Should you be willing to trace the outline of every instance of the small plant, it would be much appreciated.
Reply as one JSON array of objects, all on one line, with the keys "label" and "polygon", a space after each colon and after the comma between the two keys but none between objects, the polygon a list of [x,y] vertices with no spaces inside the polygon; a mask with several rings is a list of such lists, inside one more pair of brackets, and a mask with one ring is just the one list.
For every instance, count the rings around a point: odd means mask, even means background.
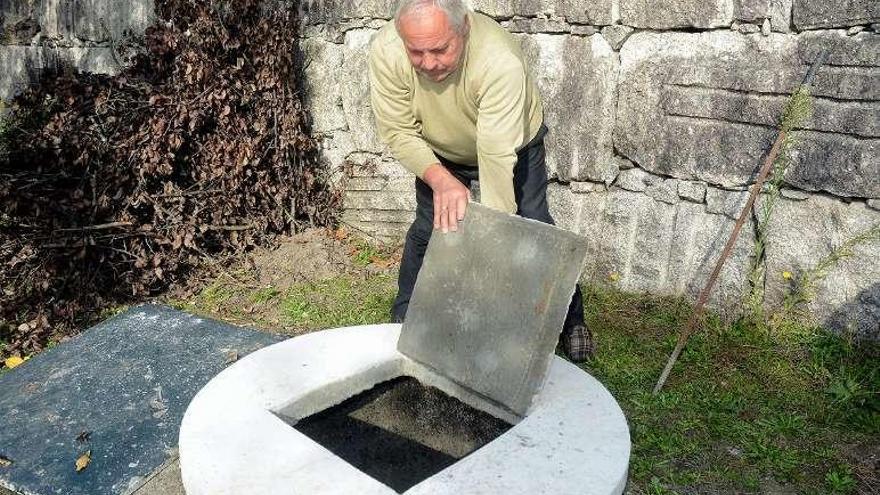
[{"label": "small plant", "polygon": [[802,273],[796,280],[794,288],[784,298],[781,312],[773,317],[777,320],[784,320],[794,316],[796,312],[800,307],[814,299],[820,282],[825,279],[828,275],[842,260],[852,257],[855,253],[855,248],[868,243],[880,241],[880,223],[857,234],[833,250],[812,268]]},{"label": "small plant", "polygon": [[779,197],[785,174],[791,164],[791,151],[799,141],[799,136],[793,131],[801,126],[812,116],[813,110],[810,92],[807,87],[802,87],[792,94],[787,104],[780,125],[782,132],[786,133],[785,138],[772,168],[770,180],[766,183],[756,227],[756,235],[749,276],[749,282],[751,289],[746,298],[746,307],[754,321],[764,321],[764,291],[766,274],[764,267],[765,252],[773,209]]},{"label": "small plant", "polygon": [[847,494],[852,492],[855,487],[855,482],[850,469],[846,466],[833,469],[826,474],[825,479],[828,488],[832,494]]}]

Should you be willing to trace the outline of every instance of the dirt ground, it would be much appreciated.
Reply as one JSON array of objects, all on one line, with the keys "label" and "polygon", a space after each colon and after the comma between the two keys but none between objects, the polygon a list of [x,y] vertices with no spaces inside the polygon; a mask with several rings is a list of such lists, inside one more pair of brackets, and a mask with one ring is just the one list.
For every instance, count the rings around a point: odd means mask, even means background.
[{"label": "dirt ground", "polygon": [[402,245],[379,245],[353,235],[343,228],[333,230],[314,227],[292,236],[279,238],[273,247],[262,247],[231,260],[217,260],[191,276],[186,284],[174,288],[159,298],[159,302],[233,323],[246,325],[284,334],[296,334],[311,328],[309,322],[298,321],[293,317],[302,306],[332,306],[328,312],[332,314],[334,302],[349,291],[354,299],[368,297],[370,292],[387,293],[396,279]]}]

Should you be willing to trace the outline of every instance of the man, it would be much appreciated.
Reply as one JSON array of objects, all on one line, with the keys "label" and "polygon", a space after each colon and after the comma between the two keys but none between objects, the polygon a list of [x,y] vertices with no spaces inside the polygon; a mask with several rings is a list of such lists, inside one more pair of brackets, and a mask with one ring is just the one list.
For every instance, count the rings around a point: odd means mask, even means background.
[{"label": "man", "polygon": [[[397,322],[403,321],[433,228],[455,232],[467,209],[470,182],[479,180],[483,205],[553,225],[546,199],[547,172],[545,166],[543,107],[537,88],[528,71],[518,41],[491,18],[469,11],[461,0],[402,0],[393,21],[379,31],[371,44],[369,60],[372,105],[380,137],[389,145],[396,159],[416,175],[417,216],[407,234],[392,317]],[[594,353],[593,338],[584,323],[582,296],[578,286],[573,297],[563,329],[562,344],[569,358],[580,363]]]}]

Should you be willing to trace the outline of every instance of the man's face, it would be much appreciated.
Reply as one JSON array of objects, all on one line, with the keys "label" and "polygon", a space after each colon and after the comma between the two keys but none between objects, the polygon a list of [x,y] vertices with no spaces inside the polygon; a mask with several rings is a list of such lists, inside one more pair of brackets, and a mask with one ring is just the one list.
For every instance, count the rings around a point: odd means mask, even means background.
[{"label": "man's face", "polygon": [[445,13],[440,8],[430,8],[419,12],[411,13],[400,18],[398,26],[399,33],[405,45],[410,62],[419,73],[435,82],[440,82],[458,69],[466,43],[466,36],[458,32],[451,26]]}]

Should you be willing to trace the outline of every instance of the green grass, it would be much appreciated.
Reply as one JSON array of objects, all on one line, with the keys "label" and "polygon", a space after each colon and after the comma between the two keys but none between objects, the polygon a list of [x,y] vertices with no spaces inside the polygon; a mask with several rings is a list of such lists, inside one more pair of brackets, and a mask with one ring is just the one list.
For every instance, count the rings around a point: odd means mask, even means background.
[{"label": "green grass", "polygon": [[757,492],[762,479],[793,486],[798,493],[854,493],[856,486],[849,448],[861,445],[876,445],[880,436],[880,371],[875,348],[857,346],[848,340],[806,327],[782,335],[741,323],[726,325],[710,317],[706,331],[693,336],[662,393],[655,396],[649,393],[674,345],[675,334],[688,317],[687,306],[678,300],[631,295],[593,287],[587,291],[588,322],[600,338],[597,358],[585,366],[611,390],[629,418],[633,443],[631,479],[635,493],[674,493],[696,485],[725,491]]},{"label": "green grass", "polygon": [[309,330],[389,322],[389,312],[394,295],[392,279],[386,273],[362,278],[340,276],[327,280],[294,286],[284,296],[281,302],[281,308],[284,319],[288,325]]},{"label": "green grass", "polygon": [[376,274],[340,275],[329,279],[298,284],[285,288],[278,288],[273,286],[252,288],[232,280],[219,279],[210,284],[195,297],[186,301],[166,301],[176,308],[237,323],[248,324],[285,333],[293,334],[329,328],[387,322],[391,305],[396,289],[396,280],[386,273]]}]

